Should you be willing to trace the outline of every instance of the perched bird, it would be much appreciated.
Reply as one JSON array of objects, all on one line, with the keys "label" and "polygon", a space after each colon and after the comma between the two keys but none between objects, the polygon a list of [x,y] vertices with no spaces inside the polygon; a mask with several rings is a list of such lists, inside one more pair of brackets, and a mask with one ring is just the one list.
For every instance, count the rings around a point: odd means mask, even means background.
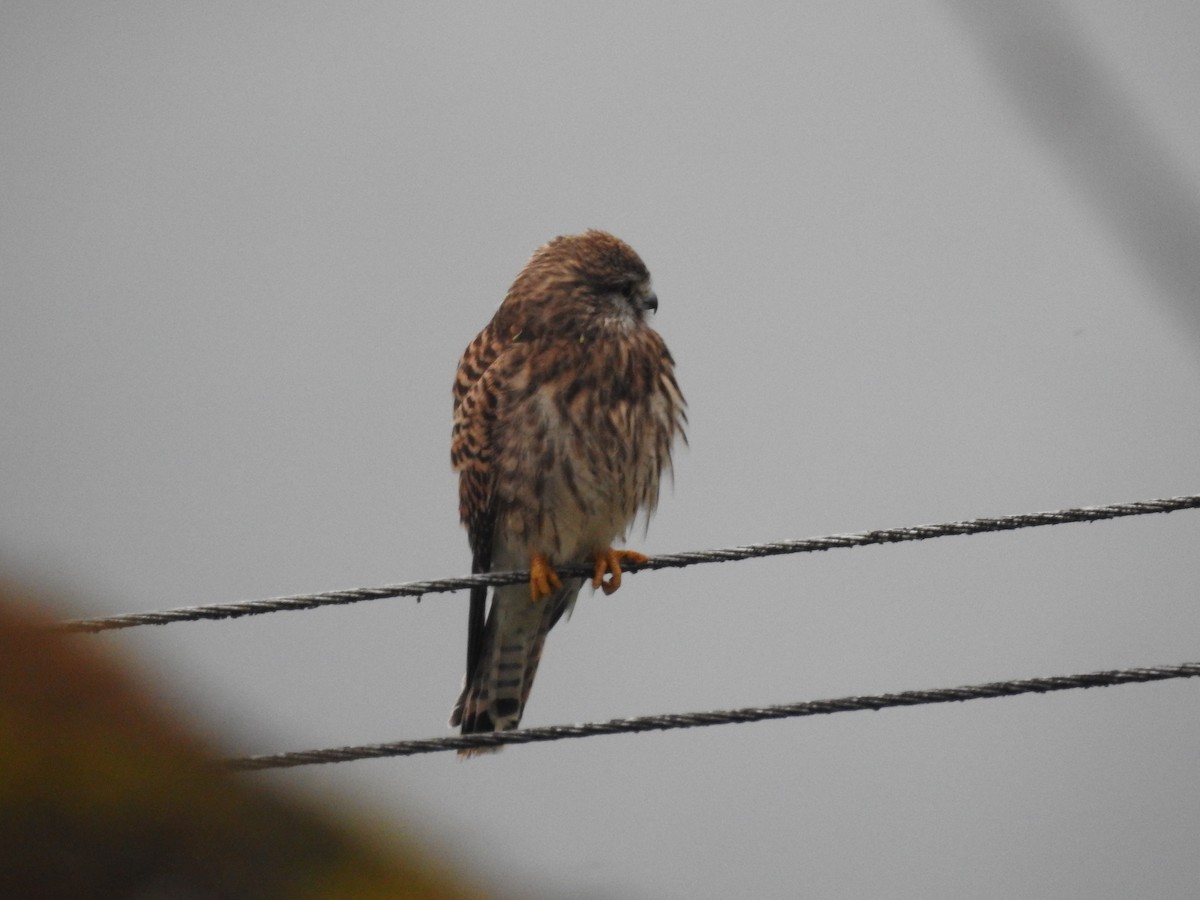
[{"label": "perched bird", "polygon": [[590,230],[582,234],[558,237],[538,249],[520,272],[494,317],[463,353],[453,390],[454,414],[451,459],[460,480],[460,517],[468,532],[475,572],[529,569],[530,583],[496,587],[485,622],[486,587],[471,590],[466,679],[449,721],[465,734],[514,729],[520,723],[548,631],[573,607],[584,579],[559,577],[554,566],[587,565],[593,568],[592,586],[610,594],[621,585],[621,562],[645,561],[643,554],[612,548],[642,511],[648,517],[656,506],[661,474],[670,467],[673,440],[684,436],[685,402],[674,376],[674,362],[660,335],[645,320],[658,306],[646,266],[630,246],[604,231]]}]

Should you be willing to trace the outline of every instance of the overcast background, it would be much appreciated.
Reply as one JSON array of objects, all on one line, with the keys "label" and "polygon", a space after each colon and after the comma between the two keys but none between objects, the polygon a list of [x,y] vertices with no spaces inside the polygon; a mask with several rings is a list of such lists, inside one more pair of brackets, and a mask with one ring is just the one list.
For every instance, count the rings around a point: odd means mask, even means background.
[{"label": "overcast background", "polygon": [[[470,570],[448,458],[451,383],[458,359],[534,248],[555,235],[600,226],[630,241],[651,268],[661,304],[655,323],[675,354],[693,425],[649,534],[630,543],[652,553],[1194,493],[1200,490],[1200,6],[1177,3],[582,5],[0,3],[0,546],[6,571],[73,597],[61,615],[110,614],[441,577]],[[464,764],[451,753],[248,775],[400,818],[481,882],[515,893],[600,897],[1194,897],[1200,880],[1197,683],[1173,683],[522,747]],[[551,637],[524,724],[531,726],[942,686],[1200,659],[1200,512],[640,574],[612,598],[587,596]],[[440,736],[463,673],[466,596],[455,594],[74,638],[123,650],[229,755]]]}]

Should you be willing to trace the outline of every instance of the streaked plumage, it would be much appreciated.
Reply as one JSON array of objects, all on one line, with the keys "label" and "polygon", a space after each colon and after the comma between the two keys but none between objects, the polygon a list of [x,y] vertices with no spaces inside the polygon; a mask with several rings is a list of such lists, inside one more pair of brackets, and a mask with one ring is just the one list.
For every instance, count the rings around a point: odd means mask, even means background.
[{"label": "streaked plumage", "polygon": [[594,566],[593,584],[609,593],[620,585],[620,558],[636,559],[638,554],[610,549],[643,510],[649,516],[657,503],[661,473],[670,467],[673,439],[683,435],[684,401],[673,374],[673,361],[661,337],[645,322],[646,312],[658,309],[647,269],[631,247],[608,233],[592,230],[580,235],[558,237],[537,250],[518,276],[491,322],[466,349],[455,380],[452,463],[460,478],[460,516],[468,531],[475,572],[532,569],[531,584],[496,588],[485,623],[486,588],[471,592],[466,682],[449,721],[466,733],[513,729],[519,724],[548,631],[574,604],[583,579],[558,579],[551,567],[575,564]]}]

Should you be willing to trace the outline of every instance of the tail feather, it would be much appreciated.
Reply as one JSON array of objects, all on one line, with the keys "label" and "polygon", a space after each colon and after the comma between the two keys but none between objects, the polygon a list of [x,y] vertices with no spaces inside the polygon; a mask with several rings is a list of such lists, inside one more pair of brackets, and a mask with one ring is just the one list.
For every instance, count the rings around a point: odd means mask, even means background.
[{"label": "tail feather", "polygon": [[[582,582],[574,579],[556,593],[536,603],[530,600],[528,586],[523,584],[503,586],[495,589],[482,640],[481,653],[474,671],[468,673],[461,693],[450,717],[450,725],[467,734],[515,729],[519,725],[535,677],[546,635],[566,610],[573,606]],[[460,751],[460,755],[476,755],[492,748]]]}]

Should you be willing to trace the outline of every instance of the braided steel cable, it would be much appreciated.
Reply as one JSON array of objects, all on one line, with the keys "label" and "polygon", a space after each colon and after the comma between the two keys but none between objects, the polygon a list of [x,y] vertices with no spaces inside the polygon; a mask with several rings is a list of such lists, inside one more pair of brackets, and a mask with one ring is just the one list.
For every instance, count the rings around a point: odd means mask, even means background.
[{"label": "braided steel cable", "polygon": [[625,734],[832,714],[837,713],[935,704],[1145,682],[1200,677],[1200,662],[1179,665],[1111,670],[1072,675],[996,682],[942,689],[912,691],[718,711],[625,718],[587,724],[552,726],[509,731],[252,756],[227,760],[225,765],[236,770],[260,770],[423,754],[466,749],[495,748],[503,745],[545,742],[602,735]]},{"label": "braided steel cable", "polygon": [[[1005,531],[1067,523],[1095,521],[1196,508],[1200,507],[1200,494],[1170,498],[995,517],[985,517],[948,523],[902,527],[656,556],[643,563],[623,565],[624,573],[775,556],[872,545],[926,540],[948,536]],[[159,611],[63,621],[54,627],[57,631],[96,633],[102,631],[186,621],[229,619],[274,612],[299,610],[405,596],[420,597],[427,594],[452,592],[480,585],[495,586],[528,581],[528,571],[479,574],[369,588],[350,589],[225,604],[187,607]],[[592,569],[581,566],[564,566],[557,569],[561,575],[591,577]]]}]

